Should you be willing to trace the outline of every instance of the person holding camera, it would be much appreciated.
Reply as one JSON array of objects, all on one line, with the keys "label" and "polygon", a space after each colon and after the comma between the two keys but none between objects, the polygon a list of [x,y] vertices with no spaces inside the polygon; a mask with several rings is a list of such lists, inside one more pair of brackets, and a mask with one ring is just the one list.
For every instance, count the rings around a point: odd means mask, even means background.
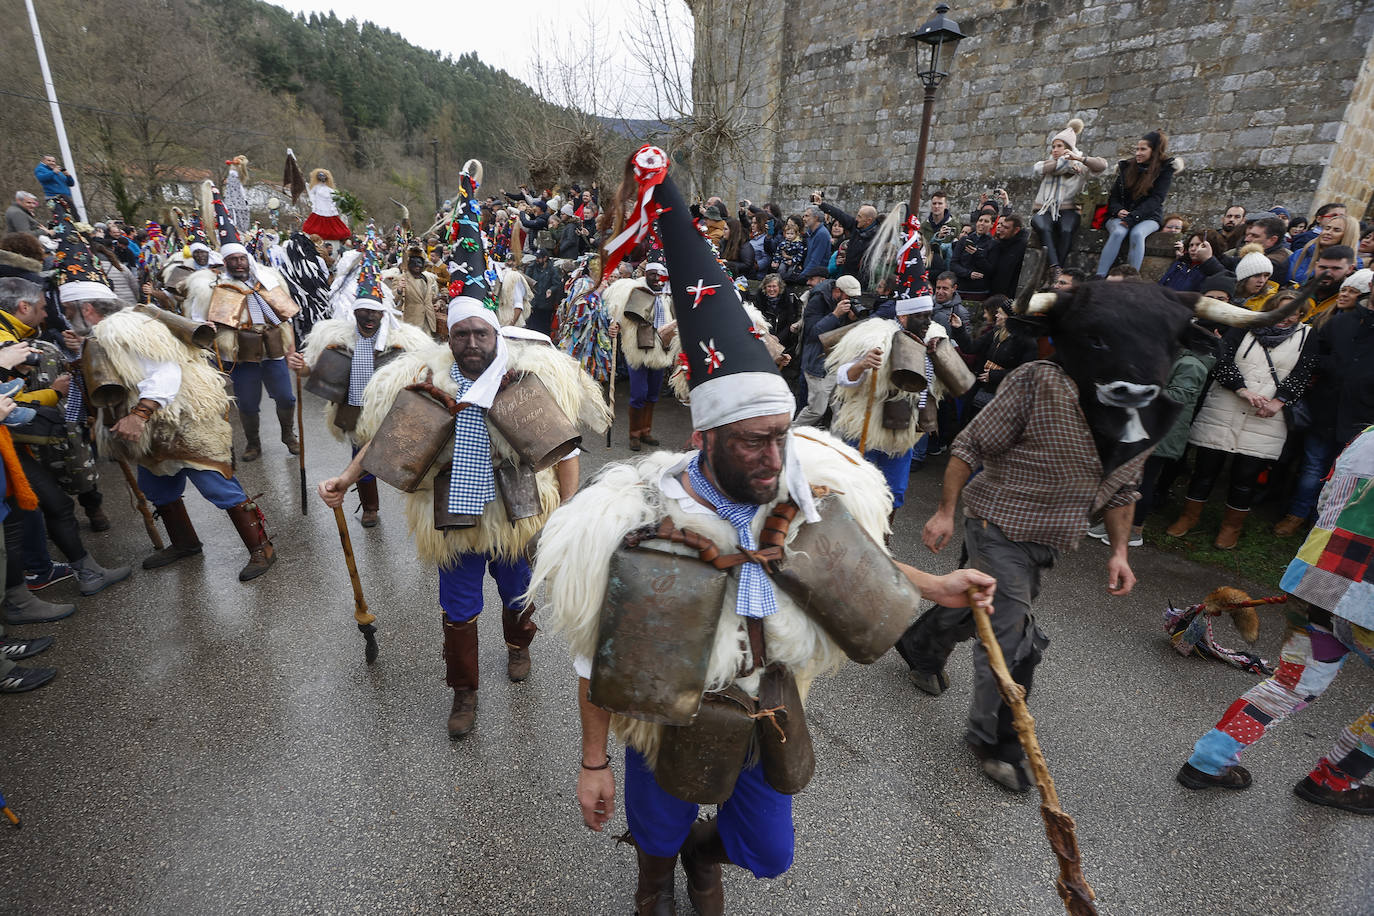
[{"label": "person holding camera", "polygon": [[1032,226],[1041,238],[1052,282],[1057,276],[1072,249],[1080,224],[1080,216],[1077,200],[1089,176],[1104,173],[1109,163],[1103,158],[1088,156],[1078,150],[1077,143],[1084,125],[1082,120],[1074,117],[1051,141],[1049,158],[1035,163],[1032,169],[1033,176],[1042,179],[1033,204]]},{"label": "person holding camera", "polygon": [[988,295],[989,289],[987,254],[994,240],[991,233],[995,217],[991,211],[986,209],[976,217],[973,233],[955,242],[949,268],[957,276],[959,289],[965,298],[980,301]]},{"label": "person holding camera", "polygon": [[42,157],[39,163],[34,167],[34,174],[43,190],[45,196],[66,198],[70,201],[71,189],[75,184],[75,179],[69,175],[66,168],[59,164],[55,156],[50,154]]},{"label": "person holding camera", "polygon": [[819,339],[821,334],[850,324],[857,319],[855,307],[861,292],[860,284],[854,276],[844,275],[832,281],[822,280],[813,287],[806,303],[803,320],[802,367],[806,382],[807,402],[794,417],[793,426],[815,426],[827,412],[836,381],[835,376],[826,370],[826,355]]},{"label": "person holding camera", "polygon": [[823,192],[816,191],[811,196],[811,202],[841,225],[844,229],[846,245],[842,263],[837,265],[849,275],[859,276],[864,266],[864,258],[879,228],[878,211],[871,205],[865,204],[853,215],[825,201]]}]

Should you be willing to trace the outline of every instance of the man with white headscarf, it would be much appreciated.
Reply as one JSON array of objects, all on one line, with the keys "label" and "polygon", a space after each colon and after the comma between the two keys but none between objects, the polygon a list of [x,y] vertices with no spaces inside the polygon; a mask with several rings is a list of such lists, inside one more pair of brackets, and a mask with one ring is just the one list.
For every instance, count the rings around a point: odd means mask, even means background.
[{"label": "man with white headscarf", "polygon": [[[691,901],[701,915],[724,913],[721,864],[734,863],[760,877],[775,877],[791,867],[794,839],[791,798],[809,780],[810,743],[800,702],[815,675],[842,664],[846,651],[777,578],[797,539],[837,522],[854,536],[834,557],[861,589],[869,578],[908,581],[922,592],[961,601],[970,587],[987,603],[994,583],[984,574],[937,577],[895,565],[881,545],[892,500],[881,474],[841,441],[817,429],[789,429],[794,399],[731,283],[690,221],[689,209],[671,179],[665,152],[649,145],[635,153],[613,212],[632,202],[631,224],[608,243],[607,272],[651,230],[662,240],[691,392],[692,452],[655,454],[610,466],[550,519],[541,535],[531,589],[545,585],[551,624],[568,638],[577,675],[583,750],[577,796],[585,826],[601,831],[614,814],[616,789],[607,742],[611,724],[626,743],[624,795],[629,831],[638,856],[637,914],[673,913],[675,865],[681,853]],[[916,612],[915,589],[905,585],[909,606],[877,609],[909,620]],[[777,759],[765,748],[775,728],[786,735]],[[697,821],[699,804],[719,805],[716,817]],[[756,740],[760,762],[749,761]]]},{"label": "man with white headscarf", "polygon": [[[292,352],[286,359],[288,367],[304,378],[320,371],[306,383],[305,389],[326,398],[325,417],[331,433],[340,440],[348,437],[355,456],[360,447],[353,436],[366,388],[376,371],[401,354],[430,348],[435,345],[426,331],[401,321],[390,290],[379,279],[380,268],[374,227],[369,225],[349,311],[343,315],[315,323],[303,351]],[[368,473],[358,480],[357,490],[362,510],[361,525],[367,529],[379,524],[379,498],[376,477]]]},{"label": "man with white headscarf", "polygon": [[[343,473],[319,485],[320,496],[331,508],[341,506],[347,489],[364,476],[371,440],[403,390],[418,383],[432,385],[441,398],[451,399],[453,438],[431,455],[418,456],[418,464],[429,468],[408,498],[407,518],[422,562],[437,567],[448,685],[455,691],[447,725],[450,738],[462,738],[475,727],[478,679],[478,617],[483,608],[483,578],[490,571],[502,601],[503,634],[508,650],[507,675],[512,682],[524,681],[531,668],[529,647],[538,628],[531,619],[535,607],[526,597],[530,579],[528,545],[555,508],[578,489],[577,451],[539,471],[508,441],[488,413],[502,389],[527,372],[537,377],[550,396],[544,408],[603,431],[610,419],[598,386],[567,356],[536,335],[504,337],[494,310],[487,304],[491,289],[483,284],[485,265],[474,260],[460,294],[450,304],[447,317],[449,343],[404,354],[377,371],[365,389],[355,435],[363,447]],[[477,229],[466,205],[475,198],[476,183],[465,173],[456,230],[466,238]],[[408,447],[417,437],[413,429],[406,436]],[[463,249],[481,255],[480,247]]]}]

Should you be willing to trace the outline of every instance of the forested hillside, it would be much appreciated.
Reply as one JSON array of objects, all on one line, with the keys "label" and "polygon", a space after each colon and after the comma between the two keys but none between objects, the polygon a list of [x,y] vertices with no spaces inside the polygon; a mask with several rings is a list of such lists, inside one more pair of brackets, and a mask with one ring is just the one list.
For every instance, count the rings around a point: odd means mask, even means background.
[{"label": "forested hillside", "polygon": [[[529,180],[531,164],[513,139],[526,133],[523,125],[559,120],[565,114],[541,101],[527,85],[467,54],[455,59],[415,47],[392,31],[326,14],[302,18],[257,0],[45,0],[37,9],[81,180],[93,215],[154,216],[172,183],[222,175],[225,160],[241,153],[251,159],[253,180],[279,181],[286,148],[293,147],[303,168],[324,167],[372,213],[390,220],[397,212],[391,197],[412,207],[417,223],[433,211],[431,140],[438,139],[441,194],[450,195],[463,160],[483,159],[489,188]],[[21,188],[38,191],[31,170],[40,155],[58,149],[22,0],[0,0],[0,47],[5,48],[7,80],[0,88],[5,114],[0,139],[0,176],[6,197]]]}]

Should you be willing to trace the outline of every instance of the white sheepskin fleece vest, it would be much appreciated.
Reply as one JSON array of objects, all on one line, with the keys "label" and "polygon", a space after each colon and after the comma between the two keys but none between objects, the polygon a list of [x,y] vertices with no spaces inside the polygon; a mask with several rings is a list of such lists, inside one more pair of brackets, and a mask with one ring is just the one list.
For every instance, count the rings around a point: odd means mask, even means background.
[{"label": "white sheepskin fleece vest", "polygon": [[[914,446],[923,436],[916,423],[920,393],[903,392],[892,384],[892,336],[902,328],[895,320],[872,318],[862,322],[842,337],[826,359],[827,374],[834,374],[842,366],[857,360],[874,347],[882,347],[884,360],[877,373],[876,394],[869,414],[867,448],[891,455],[901,455]],[[832,396],[833,416],[831,428],[848,441],[861,441],[871,379],[864,379],[859,385],[851,387],[836,385]],[[911,406],[911,420],[905,429],[884,429],[882,422],[882,402],[889,399],[901,399]],[[943,386],[936,379],[931,381],[930,396],[938,400],[944,396]],[[945,335],[943,327],[932,322],[927,339]]]},{"label": "white sheepskin fleece vest", "polygon": [[103,423],[97,426],[104,452],[140,464],[159,476],[169,476],[184,468],[215,470],[227,478],[232,476],[232,430],[226,418],[230,402],[222,374],[208,364],[206,352],[179,341],[166,326],[155,318],[126,309],[101,319],[91,334],[104,351],[119,382],[126,388],[125,413],[139,401],[138,385],[147,375],[141,361],[176,364],[181,370],[181,383],[177,394],[167,406],[156,411],[138,441],[130,442],[114,437]]},{"label": "white sheepskin fleece vest", "polygon": [[[669,517],[676,526],[708,537],[725,553],[734,552],[738,540],[732,525],[717,516],[683,512],[677,501],[664,497],[658,483],[663,473],[684,457],[683,453],[658,452],[632,462],[608,464],[577,496],[552,514],[541,536],[529,595],[544,585],[546,601],[539,620],[566,637],[574,656],[594,657],[599,619],[607,587],[610,557],[628,532]],[[882,545],[892,498],[880,472],[837,438],[811,428],[794,429],[795,447],[811,486],[831,488],[868,534]],[[844,652],[780,589],[775,590],[780,611],[763,619],[768,661],[783,664],[795,674],[804,698],[816,675],[837,669],[845,660]],[[711,692],[735,683],[756,697],[759,672],[738,679],[738,672],[750,656],[745,620],[735,613],[738,569],[731,571],[708,669],[706,689]],[[655,765],[662,726],[617,715],[612,718],[617,734]],[[785,482],[777,500],[760,508],[752,527],[757,537],[774,505],[786,499]],[[793,541],[803,521],[798,514],[787,541]],[[655,543],[659,547],[695,556],[689,549]]]},{"label": "white sheepskin fleece vest", "polygon": [[[406,497],[406,515],[421,561],[434,566],[447,565],[462,553],[488,553],[510,562],[523,554],[530,539],[539,531],[560,501],[555,467],[551,467],[536,474],[542,510],[538,515],[511,523],[500,496],[487,504],[478,526],[445,532],[433,528],[433,478],[449,463],[452,447],[450,440],[418,489]],[[600,388],[569,355],[543,343],[508,340],[510,371],[532,371],[544,384],[558,405],[570,419],[595,431],[604,431],[611,420]],[[364,392],[364,402],[354,434],[361,445],[367,443],[377,431],[399,393],[409,384],[427,380],[450,395],[457,396],[457,387],[449,374],[455,360],[447,344],[433,344],[399,357],[375,374]],[[505,438],[487,421],[495,461],[520,459]]]},{"label": "white sheepskin fleece vest", "polygon": [[[621,352],[627,365],[635,369],[665,369],[674,364],[680,348],[677,334],[666,348],[656,333],[653,338],[653,348],[648,350],[640,349],[637,343],[636,327],[642,322],[636,317],[628,315],[625,310],[630,298],[631,292],[637,289],[652,293],[644,279],[632,279],[626,278],[611,283],[603,294],[603,306],[608,309],[613,321],[620,324]],[[675,320],[670,289],[665,285],[662,292],[669,322]]]}]

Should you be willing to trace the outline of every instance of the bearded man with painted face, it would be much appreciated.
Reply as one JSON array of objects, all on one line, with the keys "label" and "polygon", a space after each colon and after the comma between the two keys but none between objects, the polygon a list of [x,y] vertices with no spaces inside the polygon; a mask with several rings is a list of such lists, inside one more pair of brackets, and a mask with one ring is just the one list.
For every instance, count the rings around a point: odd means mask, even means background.
[{"label": "bearded man with painted face", "polygon": [[[530,647],[538,628],[531,618],[536,608],[526,595],[530,579],[529,544],[556,507],[578,489],[578,462],[575,447],[543,452],[521,436],[535,435],[557,418],[604,431],[610,418],[598,386],[543,335],[517,328],[501,329],[494,307],[494,291],[484,283],[486,265],[472,205],[477,185],[471,160],[464,170],[454,229],[460,238],[475,244],[460,245],[467,278],[447,310],[448,342],[403,353],[375,372],[363,391],[354,437],[362,446],[345,471],[319,485],[319,497],[332,509],[341,506],[348,489],[371,472],[407,492],[407,520],[421,563],[437,568],[447,682],[454,694],[446,728],[451,739],[463,738],[475,728],[478,700],[478,618],[484,607],[483,582],[489,572],[501,597],[503,637],[508,650],[507,675],[512,682],[525,681],[531,669]],[[436,423],[434,405],[426,413],[412,409],[418,397],[440,407]],[[395,410],[406,424],[384,423]],[[502,423],[517,414],[523,423]],[[402,480],[401,467],[412,471]]]},{"label": "bearded man with painted face", "polygon": [[[633,198],[632,222],[607,245],[607,270],[652,231],[662,240],[690,389],[693,451],[655,453],[627,463],[612,463],[550,519],[541,535],[531,589],[546,586],[550,621],[569,641],[576,671],[582,750],[577,796],[584,825],[600,832],[614,815],[616,788],[607,738],[612,725],[624,743],[624,804],[639,867],[634,902],[636,914],[673,914],[675,865],[681,855],[690,899],[700,914],[724,913],[721,865],[732,862],[759,877],[775,877],[791,867],[794,837],[791,796],[803,790],[815,768],[802,703],[813,678],[851,658],[869,663],[886,651],[914,617],[920,592],[956,604],[970,587],[987,603],[993,579],[973,569],[938,578],[894,563],[882,545],[892,500],[881,473],[840,440],[816,429],[788,428],[795,400],[725,273],[694,226],[662,150],[647,145],[631,157],[613,212]],[[697,821],[702,804],[717,806],[717,816]],[[760,760],[749,759],[756,739]]]},{"label": "bearded man with painted face", "polygon": [[[923,544],[936,553],[955,536],[955,511],[962,493],[964,505],[962,562],[997,577],[996,611],[990,619],[1013,679],[1028,691],[1048,640],[1032,611],[1043,575],[1064,551],[1074,549],[1093,522],[1104,521],[1111,548],[1107,566],[1107,592],[1116,598],[1129,594],[1136,581],[1126,553],[1144,463],[1182,408],[1164,393],[1175,352],[1194,317],[1238,327],[1257,327],[1282,321],[1285,312],[1256,313],[1211,299],[1148,284],[1089,282],[1071,291],[1030,295],[1016,320],[1054,337],[1055,359],[1029,362],[1005,376],[994,397],[953,441],[938,509],[924,527]],[[965,739],[989,779],[1013,791],[1026,792],[1034,785],[1008,707],[999,695],[983,646],[974,646],[974,688]],[[926,612],[897,645],[919,690],[938,696],[949,686],[943,666],[956,645],[975,634],[969,611],[937,605]]]},{"label": "bearded man with painted face", "polygon": [[[375,373],[403,353],[415,352],[433,347],[431,336],[416,326],[401,321],[390,290],[381,281],[375,226],[369,224],[356,283],[348,293],[352,293],[348,314],[315,323],[303,350],[288,354],[286,364],[299,375],[308,378],[305,388],[325,399],[325,418],[332,435],[341,440],[348,439],[355,455],[361,446],[354,437],[366,387]],[[356,484],[362,510],[361,525],[369,529],[379,522],[379,496],[376,477],[366,473]],[[336,303],[337,315],[346,306],[342,301]]]}]

